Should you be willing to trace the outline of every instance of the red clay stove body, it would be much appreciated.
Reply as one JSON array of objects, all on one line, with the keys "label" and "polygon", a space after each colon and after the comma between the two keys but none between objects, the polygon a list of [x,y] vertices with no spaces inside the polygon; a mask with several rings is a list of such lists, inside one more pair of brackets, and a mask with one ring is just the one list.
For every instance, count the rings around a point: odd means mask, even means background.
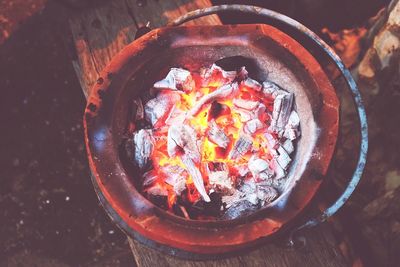
[{"label": "red clay stove body", "polygon": [[[304,210],[317,191],[326,173],[335,147],[338,131],[338,99],[329,80],[314,57],[300,43],[270,25],[250,25],[168,27],[154,30],[129,45],[120,52],[103,71],[97,83],[92,89],[84,119],[85,129],[85,138],[94,186],[103,205],[113,220],[129,235],[148,245],[169,253],[183,256],[200,255],[196,258],[209,257],[242,249],[270,237],[290,222]],[[244,58],[254,63],[253,70],[249,70],[257,80],[262,81],[267,78],[284,88],[294,93],[297,111],[301,119],[301,134],[288,175],[286,190],[275,201],[250,215],[231,220],[221,221],[198,221],[181,218],[157,207],[139,193],[137,187],[141,180],[137,170],[125,167],[121,158],[121,145],[127,125],[130,101],[141,92],[148,89],[157,81],[163,78],[171,67],[178,67],[190,70],[196,70],[222,59],[237,56]]]}]

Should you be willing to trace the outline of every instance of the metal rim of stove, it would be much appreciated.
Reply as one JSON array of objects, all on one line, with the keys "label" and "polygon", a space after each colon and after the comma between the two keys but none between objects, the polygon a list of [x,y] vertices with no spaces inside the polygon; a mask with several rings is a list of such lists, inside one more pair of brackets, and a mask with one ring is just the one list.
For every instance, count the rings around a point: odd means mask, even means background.
[{"label": "metal rim of stove", "polygon": [[[362,103],[360,94],[354,81],[349,72],[340,59],[330,47],[314,33],[298,22],[290,18],[276,12],[266,9],[252,6],[240,5],[222,5],[193,11],[186,14],[169,24],[171,26],[176,26],[193,19],[211,14],[232,11],[237,11],[260,15],[276,21],[282,24],[290,27],[297,31],[307,38],[320,50],[327,55],[335,64],[345,79],[354,101],[356,105],[360,121],[361,141],[360,154],[357,166],[349,185],[337,201],[319,216],[308,221],[301,226],[295,229],[295,231],[303,228],[313,226],[325,220],[336,212],[345,202],[352,193],[360,180],[365,163],[368,145],[367,125],[365,109]],[[124,231],[128,233],[140,242],[169,254],[184,258],[197,259],[208,259],[225,257],[222,255],[204,255],[206,254],[197,255],[191,252],[175,248],[162,244],[162,245],[139,234],[129,227],[107,201],[95,182],[95,189],[102,204],[112,219],[116,220],[117,224]]]}]

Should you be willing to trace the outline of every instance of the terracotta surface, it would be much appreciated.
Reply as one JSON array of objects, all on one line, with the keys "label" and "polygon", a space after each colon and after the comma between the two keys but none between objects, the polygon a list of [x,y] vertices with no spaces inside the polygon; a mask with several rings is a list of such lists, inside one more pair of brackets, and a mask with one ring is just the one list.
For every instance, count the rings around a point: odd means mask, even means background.
[{"label": "terracotta surface", "polygon": [[[266,25],[226,25],[224,26],[197,26],[156,29],[130,44],[119,53],[103,71],[89,98],[84,120],[86,145],[94,184],[99,197],[109,214],[122,229],[130,235],[160,250],[185,251],[208,255],[229,252],[248,246],[269,237],[291,222],[308,205],[324,178],[335,147],[338,128],[338,101],[331,84],[317,62],[301,45],[285,34],[274,28]],[[285,89],[294,92],[297,110],[300,116],[302,136],[299,140],[294,162],[291,167],[286,192],[270,205],[247,217],[229,221],[191,221],[170,214],[153,205],[138,192],[134,184],[142,179],[137,174],[137,170],[127,170],[121,163],[119,150],[127,122],[128,104],[132,98],[142,90],[148,90],[154,82],[164,76],[170,67],[182,67],[193,71],[223,58],[241,55],[253,63],[254,71],[250,73],[258,80],[270,79]]]}]

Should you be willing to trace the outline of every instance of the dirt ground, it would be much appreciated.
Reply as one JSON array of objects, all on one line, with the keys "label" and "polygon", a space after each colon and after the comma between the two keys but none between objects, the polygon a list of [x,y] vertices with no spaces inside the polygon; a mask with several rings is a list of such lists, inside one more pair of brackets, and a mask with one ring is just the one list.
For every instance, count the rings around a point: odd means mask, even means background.
[{"label": "dirt ground", "polygon": [[91,184],[84,146],[82,127],[82,116],[85,105],[85,100],[60,35],[56,24],[52,23],[55,13],[62,11],[57,5],[50,5],[43,0],[19,0],[15,1],[0,1],[0,86],[1,90],[0,105],[1,136],[0,141],[1,152],[0,157],[0,266],[76,266],[80,265],[113,266],[134,264],[125,236],[111,222],[99,205]]}]

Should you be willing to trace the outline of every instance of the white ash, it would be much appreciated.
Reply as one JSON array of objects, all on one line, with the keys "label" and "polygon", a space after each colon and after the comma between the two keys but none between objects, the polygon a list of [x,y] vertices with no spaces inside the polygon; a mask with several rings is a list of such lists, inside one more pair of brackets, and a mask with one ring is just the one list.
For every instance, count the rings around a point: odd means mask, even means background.
[{"label": "white ash", "polygon": [[187,70],[182,69],[178,68],[171,68],[171,69],[167,75],[164,79],[157,82],[153,85],[154,88],[159,89],[168,89],[175,90],[192,91],[195,87],[195,83],[190,72]]},{"label": "white ash", "polygon": [[134,137],[135,150],[134,157],[136,162],[139,167],[140,168],[144,168],[147,163],[148,162],[153,151],[154,143],[153,133],[152,130],[148,129],[142,129],[135,133],[133,139]]}]

